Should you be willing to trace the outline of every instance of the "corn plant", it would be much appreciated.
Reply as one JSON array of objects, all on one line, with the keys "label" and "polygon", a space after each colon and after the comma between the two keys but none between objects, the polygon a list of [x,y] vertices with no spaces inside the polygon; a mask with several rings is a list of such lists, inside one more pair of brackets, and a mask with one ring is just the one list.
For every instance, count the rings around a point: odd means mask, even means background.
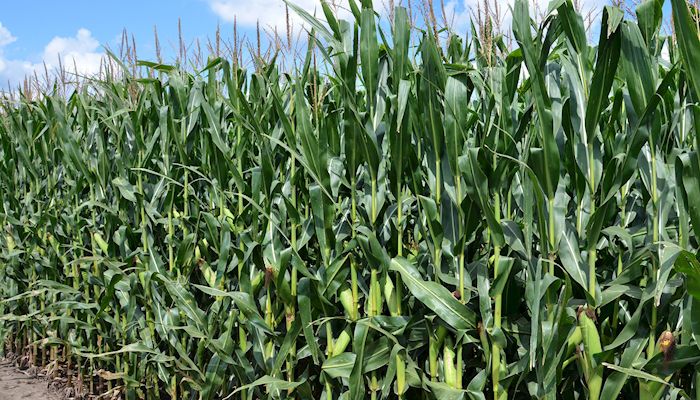
[{"label": "corn plant", "polygon": [[700,44],[695,9],[682,0],[672,0],[674,33],[662,31],[662,0],[643,0],[632,19],[614,5],[602,9],[599,36],[592,44],[572,0],[553,0],[543,18],[533,21],[527,0],[516,0],[512,12],[513,49],[503,35],[475,28],[465,37],[447,27],[413,25],[410,10],[397,6],[388,22],[375,12],[371,0],[349,1],[351,20],[339,20],[330,4],[321,0],[322,19],[290,3],[310,29],[306,50],[295,65],[257,56],[254,70],[247,70],[238,58],[211,57],[201,70],[143,60],[114,76],[85,82],[66,96],[62,91],[4,102],[0,118],[0,298],[2,353],[18,359],[22,367],[42,368],[63,381],[76,397],[93,395],[130,399],[509,399],[700,398],[700,268],[700,157]]}]

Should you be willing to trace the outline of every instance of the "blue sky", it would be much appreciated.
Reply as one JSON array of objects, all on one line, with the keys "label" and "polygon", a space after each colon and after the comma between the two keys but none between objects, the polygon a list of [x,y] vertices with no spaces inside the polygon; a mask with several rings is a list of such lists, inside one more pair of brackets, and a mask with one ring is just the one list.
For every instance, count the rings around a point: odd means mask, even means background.
[{"label": "blue sky", "polygon": [[[215,33],[217,24],[221,25],[222,35],[230,35],[233,29],[233,19],[236,14],[240,32],[252,38],[258,19],[263,27],[283,26],[286,19],[282,0],[128,0],[115,1],[93,0],[9,0],[3,2],[0,18],[0,88],[17,85],[27,73],[43,72],[43,63],[50,67],[57,67],[59,57],[77,66],[80,72],[91,73],[99,69],[99,63],[104,54],[104,45],[116,50],[123,28],[135,36],[139,58],[154,59],[153,28],[157,26],[162,48],[166,58],[176,53],[178,37],[178,18],[182,19],[183,34],[190,44],[198,37],[204,42]],[[457,31],[464,32],[472,9],[478,0],[445,0],[447,12],[454,16],[454,24]],[[319,7],[319,0],[296,0],[295,3],[310,11]],[[582,0],[586,8],[599,8],[609,0]],[[513,0],[498,0],[506,9]],[[341,4],[340,15],[347,15],[347,11],[343,11],[342,4],[345,0],[335,0]],[[381,9],[382,0],[375,0],[375,4]],[[423,0],[413,0],[415,5]],[[507,15],[505,23],[510,24]]]}]

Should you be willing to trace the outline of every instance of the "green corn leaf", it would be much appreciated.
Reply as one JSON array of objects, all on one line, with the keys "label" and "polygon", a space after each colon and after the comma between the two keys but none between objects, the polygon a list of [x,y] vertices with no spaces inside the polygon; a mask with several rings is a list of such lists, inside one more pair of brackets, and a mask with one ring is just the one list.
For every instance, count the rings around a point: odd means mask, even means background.
[{"label": "green corn leaf", "polygon": [[474,313],[457,300],[454,297],[449,291],[442,286],[436,283],[422,280],[419,273],[409,261],[401,258],[395,258],[391,260],[390,269],[401,273],[404,282],[414,296],[434,312],[449,325],[455,329],[461,331],[472,329],[476,326],[476,318]]},{"label": "green corn leaf", "polygon": [[700,96],[700,72],[697,67],[700,62],[700,35],[697,24],[689,12],[688,3],[682,0],[671,0],[672,8],[673,20],[675,31],[678,38],[678,47],[683,64],[689,81],[695,93],[696,101]]}]

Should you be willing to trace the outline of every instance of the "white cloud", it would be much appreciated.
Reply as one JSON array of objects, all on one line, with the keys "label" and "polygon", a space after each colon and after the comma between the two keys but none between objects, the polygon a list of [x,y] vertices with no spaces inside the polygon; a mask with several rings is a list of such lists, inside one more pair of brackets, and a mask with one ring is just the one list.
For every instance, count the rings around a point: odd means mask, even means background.
[{"label": "white cloud", "polygon": [[1,78],[0,85],[5,85],[8,81],[12,82],[16,82],[18,78],[21,79],[26,73],[19,73],[24,67],[21,62],[18,62],[14,60],[6,60],[4,53],[4,48],[18,39],[11,34],[9,30],[0,23],[0,80]]},{"label": "white cloud", "polygon": [[21,83],[27,75],[32,75],[43,67],[39,64],[35,64],[25,60],[7,60],[0,57],[0,83],[0,87],[6,89],[7,85],[14,87]]},{"label": "white cloud", "polygon": [[46,46],[43,53],[43,59],[50,67],[57,68],[59,65],[59,60],[69,71],[74,72],[76,68],[79,75],[90,75],[98,73],[104,54],[99,50],[100,44],[92,35],[88,29],[80,28],[75,37],[54,37]]},{"label": "white cloud", "polygon": [[[259,21],[262,27],[266,27],[271,26],[281,28],[286,27],[286,15],[285,4],[283,0],[206,0],[213,12],[227,22],[234,22],[234,17],[239,25],[253,27]],[[323,12],[320,0],[295,0],[294,4],[304,9],[312,15],[323,17]],[[337,5],[336,10],[340,18],[348,18],[350,14],[346,0],[335,1]],[[293,24],[299,24],[301,20],[294,11],[290,8],[290,19]]]},{"label": "white cloud", "polygon": [[660,55],[663,60],[670,63],[670,57],[669,42],[670,41],[666,40],[663,45]]},{"label": "white cloud", "polygon": [[16,41],[16,37],[12,36],[9,30],[0,23],[0,47],[6,46],[7,45],[15,41]]},{"label": "white cloud", "polygon": [[82,28],[72,37],[54,37],[45,47],[41,55],[31,59],[7,59],[4,54],[4,47],[18,40],[5,28],[0,23],[0,87],[6,88],[8,84],[12,87],[19,86],[26,76],[37,74],[44,77],[45,69],[44,63],[50,73],[56,71],[61,64],[70,73],[76,72],[81,75],[92,75],[98,73],[104,54],[100,48],[100,43],[94,38],[89,30]]}]

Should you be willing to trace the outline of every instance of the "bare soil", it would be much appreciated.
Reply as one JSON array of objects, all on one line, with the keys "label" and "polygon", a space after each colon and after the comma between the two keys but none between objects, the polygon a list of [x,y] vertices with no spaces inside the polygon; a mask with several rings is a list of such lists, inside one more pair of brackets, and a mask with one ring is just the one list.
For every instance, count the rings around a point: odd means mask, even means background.
[{"label": "bare soil", "polygon": [[18,370],[15,366],[6,361],[0,361],[0,400],[56,400],[59,398],[50,392],[48,385],[48,381],[39,377],[28,374]]}]

